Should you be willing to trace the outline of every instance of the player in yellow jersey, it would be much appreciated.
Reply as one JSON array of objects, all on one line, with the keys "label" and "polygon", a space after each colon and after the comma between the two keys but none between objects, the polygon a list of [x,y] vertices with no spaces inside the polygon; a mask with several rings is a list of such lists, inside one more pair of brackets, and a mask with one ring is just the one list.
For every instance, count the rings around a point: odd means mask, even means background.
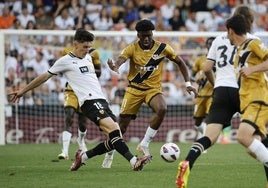
[{"label": "player in yellow jersey", "polygon": [[[74,117],[76,112],[78,115],[78,135],[77,142],[79,146],[79,147],[82,151],[86,151],[87,150],[84,138],[86,135],[87,130],[86,126],[87,120],[88,118],[83,115],[81,109],[80,109],[77,97],[74,92],[70,85],[67,82],[66,85],[64,92],[64,105],[65,121],[65,125],[64,129],[62,133],[62,152],[58,156],[59,159],[69,159],[69,147],[72,134],[70,130],[72,126]],[[101,65],[99,52],[95,49],[94,48],[90,48],[89,53],[91,55],[95,70],[97,77],[100,77],[101,73]],[[62,56],[66,55],[67,54],[71,51],[73,50],[73,46],[67,46],[62,52]]]},{"label": "player in yellow jersey", "polygon": [[154,114],[152,117],[144,137],[137,148],[144,156],[151,156],[149,152],[149,144],[155,136],[165,116],[167,110],[167,106],[164,97],[163,97],[161,84],[164,59],[167,58],[175,63],[180,69],[185,80],[188,93],[193,92],[197,97],[197,92],[195,88],[191,86],[187,68],[185,63],[175,52],[170,45],[153,39],[153,31],[155,27],[152,22],[146,19],[137,22],[135,27],[137,34],[138,40],[125,47],[119,56],[115,61],[108,59],[108,64],[111,70],[118,72],[119,67],[129,59],[130,67],[128,76],[127,76],[129,83],[121,105],[119,123],[122,134],[125,133],[131,120],[135,119],[141,105],[145,103],[153,110]]},{"label": "player in yellow jersey", "polygon": [[[198,96],[195,100],[195,102],[194,115],[193,115],[195,122],[195,128],[204,136],[206,125],[205,118],[209,111],[210,106],[212,99],[213,87],[210,82],[209,83],[207,79],[203,72],[203,68],[204,64],[206,61],[206,54],[199,56],[195,61],[193,65],[192,71],[194,79],[197,83],[199,87],[198,88]],[[209,37],[206,41],[206,48],[209,49],[215,37]]]},{"label": "player in yellow jersey", "polygon": [[237,14],[226,21],[226,26],[228,33],[228,37],[231,43],[237,47],[234,64],[235,69],[237,74],[238,82],[240,86],[239,90],[241,115],[241,122],[239,126],[237,138],[239,143],[243,145],[251,155],[259,161],[265,166],[268,167],[268,151],[264,144],[260,141],[266,139],[267,132],[266,127],[268,121],[268,84],[266,74],[264,71],[268,71],[268,48],[258,39],[248,38],[247,33],[245,17]]}]

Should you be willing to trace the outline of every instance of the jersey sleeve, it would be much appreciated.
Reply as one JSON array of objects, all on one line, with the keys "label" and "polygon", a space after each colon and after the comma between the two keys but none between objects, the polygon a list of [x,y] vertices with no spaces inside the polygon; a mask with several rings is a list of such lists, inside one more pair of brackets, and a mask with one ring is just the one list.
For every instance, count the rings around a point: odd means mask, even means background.
[{"label": "jersey sleeve", "polygon": [[123,49],[119,56],[120,57],[124,57],[122,58],[128,59],[132,56],[134,49],[135,51],[135,47],[134,43],[131,44],[127,46],[127,47]]},{"label": "jersey sleeve", "polygon": [[64,56],[59,59],[49,68],[48,72],[54,75],[56,75],[64,72],[65,70],[66,72],[67,67],[68,67],[66,63],[64,63],[65,56]]},{"label": "jersey sleeve", "polygon": [[261,40],[255,39],[251,42],[250,46],[251,50],[262,60],[264,60],[264,59],[268,54],[268,49]]},{"label": "jersey sleeve", "polygon": [[171,60],[174,60],[175,59],[177,55],[172,47],[168,44],[166,44],[165,53],[166,51],[166,57]]}]

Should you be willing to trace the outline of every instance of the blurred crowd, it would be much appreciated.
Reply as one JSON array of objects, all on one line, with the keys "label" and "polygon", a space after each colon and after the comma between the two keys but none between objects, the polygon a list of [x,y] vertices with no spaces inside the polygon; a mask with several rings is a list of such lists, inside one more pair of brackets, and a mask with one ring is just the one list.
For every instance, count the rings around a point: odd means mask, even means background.
[{"label": "blurred crowd", "polygon": [[[248,4],[255,12],[255,20],[252,32],[263,31],[268,31],[268,1],[264,0],[18,0],[0,0],[0,29],[51,30],[72,30],[83,27],[88,30],[97,31],[133,31],[136,23],[139,19],[146,18],[151,20],[155,25],[157,31],[221,31],[225,30],[224,24],[226,19],[231,15],[235,7],[241,4]],[[72,43],[72,38],[67,36],[54,36],[50,35],[42,36],[24,36],[10,35],[5,42],[5,75],[6,93],[7,93],[27,83],[40,74],[47,70],[61,55],[62,49]],[[102,64],[102,73],[100,80],[108,100],[112,103],[119,104],[124,93],[128,83],[126,78],[128,65],[121,67],[121,75],[115,74],[109,70],[106,63],[108,58],[113,58],[128,44],[136,39],[135,37],[97,37],[94,46],[99,51]],[[163,77],[163,92],[169,105],[185,104],[194,104],[193,97],[185,93],[185,88],[184,81],[178,68],[171,62],[166,62]],[[28,92],[20,102],[20,104],[30,105],[55,104],[62,104],[64,100],[62,92],[65,85],[65,79],[61,77],[54,78],[33,91]],[[207,53],[199,49],[205,49],[204,44],[205,38],[160,38],[171,45],[175,50],[179,51],[191,70],[191,65],[194,61],[195,57],[201,53]],[[189,52],[182,53],[184,50]],[[8,97],[5,102],[8,103]]]}]

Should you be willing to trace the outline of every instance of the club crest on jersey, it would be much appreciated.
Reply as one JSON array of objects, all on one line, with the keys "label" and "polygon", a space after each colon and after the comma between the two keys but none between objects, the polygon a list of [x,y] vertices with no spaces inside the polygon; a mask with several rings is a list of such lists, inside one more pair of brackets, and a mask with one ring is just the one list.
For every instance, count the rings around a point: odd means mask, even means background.
[{"label": "club crest on jersey", "polygon": [[152,57],[152,59],[157,60],[161,58],[163,58],[157,54],[154,54]]},{"label": "club crest on jersey", "polygon": [[99,113],[103,115],[104,114],[104,110],[99,110]]},{"label": "club crest on jersey", "polygon": [[84,67],[79,67],[79,68],[81,72],[82,73],[89,72],[88,67],[86,66],[82,66]]}]

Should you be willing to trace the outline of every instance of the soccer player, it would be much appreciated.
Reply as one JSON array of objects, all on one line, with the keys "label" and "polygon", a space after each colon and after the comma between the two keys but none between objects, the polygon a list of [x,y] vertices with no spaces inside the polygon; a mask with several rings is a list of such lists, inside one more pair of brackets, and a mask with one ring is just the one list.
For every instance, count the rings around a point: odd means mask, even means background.
[{"label": "soccer player", "polygon": [[[200,133],[203,137],[205,134],[206,126],[206,122],[205,117],[207,116],[212,100],[213,87],[206,77],[203,70],[205,62],[206,62],[206,55],[200,55],[195,61],[193,65],[192,71],[193,75],[193,80],[195,80],[199,86],[198,89],[198,96],[195,101],[194,114],[193,116],[195,121],[195,127]],[[226,144],[229,143],[229,137],[231,129],[231,125],[222,130],[222,134],[221,141],[222,144]],[[212,43],[215,38],[216,37],[209,37],[206,41],[206,47],[208,51]]]},{"label": "soccer player", "polygon": [[268,122],[268,83],[266,74],[264,71],[268,71],[268,48],[258,39],[249,39],[247,36],[247,26],[244,15],[236,15],[227,20],[226,25],[229,41],[237,47],[234,63],[234,65],[240,87],[239,92],[240,98],[241,120],[239,125],[237,138],[239,143],[243,145],[247,150],[248,153],[262,163],[264,166],[268,167],[268,151],[264,144],[261,141],[266,139],[267,133],[266,126]]},{"label": "soccer player", "polygon": [[[209,111],[209,108],[211,104],[212,99],[213,87],[211,84],[206,78],[203,71],[204,64],[206,60],[206,54],[199,56],[195,61],[192,68],[193,78],[197,83],[199,85],[198,90],[198,96],[195,101],[194,113],[193,117],[195,121],[195,127],[204,137],[206,126],[205,118]],[[206,47],[208,51],[215,37],[209,37],[206,41]]]},{"label": "soccer player", "polygon": [[[207,60],[204,67],[204,71],[206,75],[208,80],[214,85],[214,89],[212,102],[207,119],[207,126],[205,136],[195,141],[192,146],[188,154],[185,159],[179,163],[178,168],[178,172],[176,178],[176,183],[178,188],[186,188],[188,181],[188,177],[193,167],[195,161],[202,153],[204,151],[211,147],[217,140],[222,130],[223,129],[231,124],[231,120],[233,116],[236,112],[240,112],[240,107],[239,92],[235,71],[233,65],[233,58],[235,54],[235,46],[231,45],[226,32],[216,37],[212,44],[207,56]],[[250,32],[254,18],[254,13],[249,7],[245,6],[240,6],[235,9],[234,15],[240,14],[245,16],[247,19],[247,31]],[[252,35],[248,34],[248,38],[257,38]],[[216,68],[215,76],[214,77],[213,70],[214,66]]]},{"label": "soccer player", "polygon": [[71,171],[75,171],[81,167],[85,162],[86,160],[95,156],[103,154],[114,149],[130,162],[130,163],[134,171],[140,171],[149,160],[149,156],[145,156],[141,158],[138,158],[132,154],[122,137],[119,126],[116,121],[116,118],[110,109],[107,101],[102,91],[101,86],[96,75],[91,56],[88,54],[88,50],[92,47],[94,36],[93,34],[83,29],[77,29],[75,33],[73,42],[74,50],[59,59],[51,66],[47,72],[40,75],[24,87],[17,91],[10,93],[11,99],[14,102],[18,101],[26,92],[37,87],[55,75],[62,74],[65,76],[68,82],[73,89],[78,99],[83,114],[96,124],[99,128],[109,139],[99,144],[92,149],[85,152],[79,149],[76,153],[74,162],[71,167]]},{"label": "soccer player", "polygon": [[121,105],[120,117],[119,118],[119,123],[122,134],[125,133],[131,120],[135,119],[141,105],[145,103],[153,110],[154,114],[152,117],[144,137],[137,148],[144,156],[151,156],[149,150],[149,144],[155,136],[166,114],[167,106],[162,93],[162,86],[161,82],[162,76],[164,59],[167,58],[175,63],[180,69],[184,78],[188,93],[193,92],[195,96],[197,96],[197,92],[195,88],[191,86],[187,68],[185,63],[175,52],[170,45],[153,39],[153,30],[156,30],[154,25],[150,20],[145,19],[138,21],[135,27],[137,34],[138,40],[125,47],[119,56],[115,61],[108,59],[108,64],[111,70],[118,72],[119,67],[129,59],[130,67],[128,78],[129,83]]},{"label": "soccer player", "polygon": [[[77,142],[79,146],[79,148],[83,151],[87,151],[87,147],[86,146],[84,137],[86,136],[87,129],[86,127],[87,119],[88,118],[83,115],[81,110],[79,106],[78,100],[73,90],[68,82],[67,81],[66,86],[64,92],[64,103],[65,121],[65,125],[64,129],[62,133],[62,152],[58,156],[59,159],[69,159],[69,147],[72,134],[70,130],[73,124],[73,120],[75,116],[76,112],[78,116],[78,135]],[[95,70],[95,72],[98,78],[100,77],[101,73],[101,65],[99,53],[95,48],[90,48],[88,53],[89,53],[92,58],[92,60]],[[68,46],[63,50],[62,54],[63,56],[69,53],[69,52],[73,50],[73,46]]]}]

